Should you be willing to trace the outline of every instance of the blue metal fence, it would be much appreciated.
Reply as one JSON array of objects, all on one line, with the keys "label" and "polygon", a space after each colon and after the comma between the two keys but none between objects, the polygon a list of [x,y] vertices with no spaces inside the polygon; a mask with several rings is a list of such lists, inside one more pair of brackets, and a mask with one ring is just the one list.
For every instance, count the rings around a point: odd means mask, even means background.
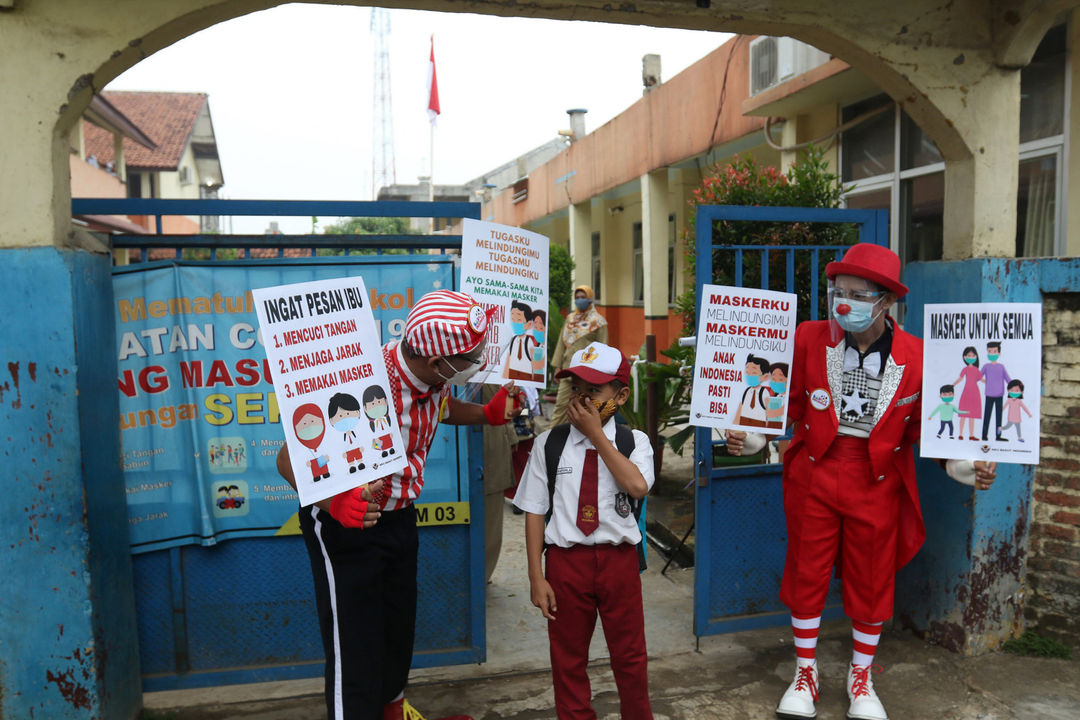
[{"label": "blue metal fence", "polygon": [[249,260],[253,249],[274,249],[274,257],[283,258],[285,249],[302,248],[315,257],[319,249],[343,250],[345,254],[368,253],[382,254],[387,250],[403,250],[410,252],[460,249],[462,236],[451,234],[284,234],[244,235],[207,233],[163,235],[163,218],[169,216],[280,217],[349,217],[480,218],[480,203],[446,202],[287,201],[243,200],[118,199],[99,199],[77,198],[72,200],[73,216],[108,215],[146,216],[154,218],[155,235],[118,234],[109,236],[113,248],[139,251],[137,262],[147,262],[147,251],[154,249],[172,249],[176,259],[181,259],[184,249],[209,248],[209,260],[218,261],[218,250],[240,250],[242,256],[226,260]]},{"label": "blue metal fence", "polygon": [[[234,539],[210,548],[190,546],[140,554],[133,557],[137,617],[144,691],[321,676],[323,665],[310,571],[302,537],[287,537]],[[480,662],[486,658],[483,541],[483,522],[421,528],[418,579],[420,585],[414,667]],[[207,264],[332,263],[334,258],[309,259],[321,249],[343,250],[345,254],[380,254],[396,248],[411,253],[460,249],[461,235],[222,235],[205,233],[189,235],[109,235],[112,248],[136,251],[135,262],[146,263],[152,249],[169,248],[175,252],[165,263],[180,261],[191,248],[208,248]],[[215,200],[77,199],[72,201],[72,215],[119,215],[152,216],[160,233],[163,216],[242,216],[480,218],[480,204],[459,202],[354,202]],[[438,434],[451,433],[455,462],[438,463],[432,472],[449,472],[457,476],[457,492],[434,495],[429,501],[469,500],[472,518],[483,518],[482,435],[478,428],[443,428]],[[272,259],[251,257],[251,249],[272,248]],[[285,249],[304,248],[306,257],[284,257]],[[235,258],[219,257],[222,249],[241,249]],[[446,262],[444,254],[432,258]]]}]

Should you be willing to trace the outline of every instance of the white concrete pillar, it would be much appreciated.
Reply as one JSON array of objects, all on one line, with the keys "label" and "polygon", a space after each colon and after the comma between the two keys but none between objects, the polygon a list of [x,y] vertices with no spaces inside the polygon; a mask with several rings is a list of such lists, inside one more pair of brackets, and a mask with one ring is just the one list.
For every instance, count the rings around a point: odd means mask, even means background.
[{"label": "white concrete pillar", "polygon": [[967,93],[966,104],[950,108],[944,91],[932,92],[931,97],[939,107],[945,107],[946,116],[960,133],[970,152],[961,157],[950,157],[946,152],[943,257],[944,261],[974,257],[1014,257],[1015,251],[1018,171],[1020,71],[987,68],[987,76]]},{"label": "white concrete pillar", "polygon": [[55,118],[55,107],[51,107],[50,98],[64,95],[56,78],[42,78],[40,85],[33,83],[23,85],[17,101],[0,103],[0,127],[5,128],[0,143],[0,155],[4,158],[0,175],[0,248],[50,246],[68,234],[70,223],[70,205],[69,136],[67,132],[54,132],[55,126],[42,118]]},{"label": "white concrete pillar", "polygon": [[587,201],[582,203],[574,204],[569,207],[569,247],[572,259],[575,265],[573,273],[573,285],[590,284],[592,263],[591,250],[592,217],[591,208],[591,203]]},{"label": "white concrete pillar", "polygon": [[[796,145],[799,141],[799,115],[793,115],[787,118],[780,128],[779,138],[781,147],[787,148]],[[781,151],[781,171],[786,173],[799,156],[798,151],[794,150]]]},{"label": "white concrete pillar", "polygon": [[667,167],[641,176],[642,217],[644,284],[644,313],[647,325],[649,319],[668,318],[668,280],[669,188]]}]

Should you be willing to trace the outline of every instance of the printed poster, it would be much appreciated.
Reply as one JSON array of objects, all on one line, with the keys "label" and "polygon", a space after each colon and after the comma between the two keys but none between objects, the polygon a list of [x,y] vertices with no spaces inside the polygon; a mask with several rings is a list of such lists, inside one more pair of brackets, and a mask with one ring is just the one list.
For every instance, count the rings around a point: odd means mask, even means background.
[{"label": "printed poster", "polygon": [[[114,268],[113,281],[117,348],[120,431],[131,553],[142,553],[191,544],[211,546],[228,539],[298,534],[296,491],[276,472],[276,456],[284,441],[279,408],[249,288],[363,274],[368,300],[383,342],[401,338],[408,311],[425,292],[453,286],[456,260],[445,256],[356,256],[245,264],[151,263]],[[441,425],[430,453],[424,497],[457,501],[459,443],[463,442],[457,428]]]},{"label": "printed poster", "polygon": [[473,378],[471,382],[503,383],[512,379],[517,385],[541,388],[546,387],[549,265],[549,238],[517,227],[464,219],[462,240],[462,290],[476,299],[490,314],[486,357],[487,369]]},{"label": "printed poster", "polygon": [[785,428],[788,402],[787,388],[793,354],[796,319],[796,295],[759,289],[704,285],[701,294],[691,408],[691,425],[776,434],[782,434]]},{"label": "printed poster", "polygon": [[359,276],[254,289],[252,293],[273,381],[301,505],[306,506],[387,475],[407,465],[378,334],[363,279]]},{"label": "printed poster", "polygon": [[923,457],[951,459],[977,459],[1020,464],[1039,463],[1042,348],[1041,305],[1037,303],[927,304],[924,309],[924,364],[920,453]]}]

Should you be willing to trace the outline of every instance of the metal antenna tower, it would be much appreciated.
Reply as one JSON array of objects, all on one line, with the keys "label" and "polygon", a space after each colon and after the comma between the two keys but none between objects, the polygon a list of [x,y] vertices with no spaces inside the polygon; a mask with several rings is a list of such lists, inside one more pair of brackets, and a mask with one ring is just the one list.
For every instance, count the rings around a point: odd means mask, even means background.
[{"label": "metal antenna tower", "polygon": [[370,26],[373,42],[373,96],[372,119],[373,134],[372,145],[372,199],[377,199],[379,188],[396,183],[389,56],[390,22],[389,10],[382,8],[372,8]]}]

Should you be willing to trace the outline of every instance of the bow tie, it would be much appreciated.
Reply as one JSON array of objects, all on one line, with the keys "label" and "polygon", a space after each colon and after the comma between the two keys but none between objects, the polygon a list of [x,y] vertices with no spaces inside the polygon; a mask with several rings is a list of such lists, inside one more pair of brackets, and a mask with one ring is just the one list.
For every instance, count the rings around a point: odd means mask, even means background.
[{"label": "bow tie", "polygon": [[860,362],[860,353],[853,347],[847,347],[844,354],[843,371],[848,372],[852,371],[860,367],[870,376],[876,376],[880,374],[881,370],[881,352],[873,352],[869,354]]}]

